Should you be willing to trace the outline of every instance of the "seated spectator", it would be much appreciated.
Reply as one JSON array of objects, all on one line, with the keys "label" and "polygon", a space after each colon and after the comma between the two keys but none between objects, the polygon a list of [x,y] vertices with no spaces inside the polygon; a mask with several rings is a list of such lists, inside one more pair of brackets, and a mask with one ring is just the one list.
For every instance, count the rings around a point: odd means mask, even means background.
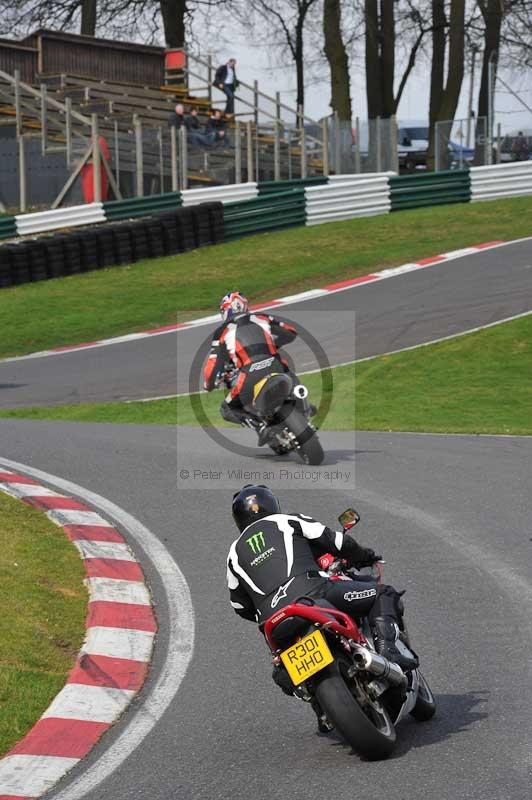
[{"label": "seated spectator", "polygon": [[186,118],[186,125],[189,132],[200,132],[200,121],[198,117],[199,110],[198,107],[193,107]]},{"label": "seated spectator", "polygon": [[215,145],[219,144],[220,145],[227,141],[226,130],[226,122],[220,109],[213,109],[212,113],[207,122],[205,131],[211,145]]},{"label": "seated spectator", "polygon": [[227,99],[225,111],[225,115],[234,115],[234,98],[235,92],[238,87],[239,83],[236,76],[236,59],[230,58],[227,63],[218,67],[215,74],[213,85],[223,91]]},{"label": "seated spectator", "polygon": [[206,147],[210,146],[211,142],[207,134],[201,132],[201,128],[200,121],[198,117],[199,110],[197,107],[193,107],[185,120],[185,124],[187,128],[187,137],[189,142],[194,146]]},{"label": "seated spectator", "polygon": [[177,103],[174,110],[170,116],[168,120],[168,126],[174,126],[179,129],[181,127],[186,125],[186,120],[184,112],[184,107],[182,103]]}]

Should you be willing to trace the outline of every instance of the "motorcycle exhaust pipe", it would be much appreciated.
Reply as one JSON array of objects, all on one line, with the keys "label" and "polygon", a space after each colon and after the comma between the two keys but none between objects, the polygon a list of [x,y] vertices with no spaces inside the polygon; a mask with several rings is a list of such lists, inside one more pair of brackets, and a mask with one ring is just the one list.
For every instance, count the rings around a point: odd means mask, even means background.
[{"label": "motorcycle exhaust pipe", "polygon": [[353,655],[356,668],[366,671],[378,677],[384,679],[396,686],[407,686],[407,678],[400,667],[382,656],[363,647],[352,644],[354,651]]}]

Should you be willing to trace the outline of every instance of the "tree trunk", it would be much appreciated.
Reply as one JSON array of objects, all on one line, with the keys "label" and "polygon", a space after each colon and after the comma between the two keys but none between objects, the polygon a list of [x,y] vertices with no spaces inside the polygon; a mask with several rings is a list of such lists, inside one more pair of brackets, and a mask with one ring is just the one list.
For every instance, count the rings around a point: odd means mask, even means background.
[{"label": "tree trunk", "polygon": [[[446,166],[447,146],[462,86],[464,71],[465,13],[465,0],[451,0],[449,27],[449,49],[447,79],[444,89],[438,78],[443,72],[443,59],[441,55],[441,43],[438,42],[439,49],[433,51],[433,65],[434,71],[431,76],[430,126],[429,137],[429,148],[427,158],[427,165],[429,169],[434,169],[435,153],[435,123],[441,121],[449,121],[448,126],[440,126],[439,149],[439,157],[440,166]],[[433,0],[433,10],[437,14],[433,17],[434,25],[441,26],[444,0]],[[435,57],[441,58],[440,64],[434,64]]]},{"label": "tree trunk", "polygon": [[185,46],[185,21],[187,10],[187,0],[161,0],[160,4],[165,36],[166,46],[170,48],[181,48]]},{"label": "tree trunk", "polygon": [[91,36],[95,37],[97,14],[97,0],[82,0],[81,13],[81,27],[80,31],[81,35]]},{"label": "tree trunk", "polygon": [[395,50],[395,26],[394,3],[387,0],[381,0],[381,73],[382,95],[382,116],[389,119],[394,113],[395,108],[394,97]]},{"label": "tree trunk", "polygon": [[305,91],[304,84],[304,43],[303,39],[304,21],[304,16],[299,18],[296,25],[295,40],[295,47],[294,58],[296,67],[297,93],[296,101],[298,111],[304,108]]},{"label": "tree trunk", "polygon": [[341,25],[341,9],[340,0],[325,0],[323,22],[325,46],[325,54],[329,64],[331,76],[331,98],[330,105],[334,112],[337,112],[340,120],[351,121],[352,115],[350,92],[350,83],[348,58],[342,36]]},{"label": "tree trunk", "polygon": [[[489,64],[491,59],[493,66],[493,76],[495,80],[499,53],[501,30],[504,14],[503,5],[500,0],[488,0],[485,10],[481,8],[485,22],[483,59],[480,86],[478,99],[477,122],[477,131],[475,147],[475,164],[484,164],[485,147],[482,141],[492,133],[487,129],[489,108]],[[479,122],[481,118],[485,119],[485,123]]]},{"label": "tree trunk", "polygon": [[377,0],[365,0],[365,54],[366,88],[368,119],[374,119],[382,114],[381,66],[379,48],[379,23],[378,4]]}]

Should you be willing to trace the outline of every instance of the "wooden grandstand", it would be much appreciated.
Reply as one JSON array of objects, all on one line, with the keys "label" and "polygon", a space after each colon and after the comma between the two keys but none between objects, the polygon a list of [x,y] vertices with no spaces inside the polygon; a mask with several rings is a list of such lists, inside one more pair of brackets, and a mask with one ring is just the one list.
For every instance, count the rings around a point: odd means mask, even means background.
[{"label": "wooden grandstand", "polygon": [[[239,87],[236,116],[229,121],[228,145],[210,148],[192,148],[181,140],[173,144],[168,120],[176,102],[182,102],[187,110],[197,106],[201,122],[205,123],[212,106],[224,107],[223,94],[212,97],[212,62],[187,55],[184,67],[176,72],[166,69],[166,51],[162,48],[130,44],[42,30],[19,42],[0,40],[0,126],[10,126],[17,137],[40,137],[43,153],[64,152],[69,168],[78,163],[93,139],[95,120],[99,137],[104,138],[111,155],[110,163],[120,192],[125,195],[154,193],[196,185],[230,183],[256,179],[269,180],[317,174],[327,169],[327,155],[320,141],[321,126],[280,102],[279,93],[274,99],[259,91],[257,83]],[[175,154],[175,150],[182,147],[188,152]]]}]

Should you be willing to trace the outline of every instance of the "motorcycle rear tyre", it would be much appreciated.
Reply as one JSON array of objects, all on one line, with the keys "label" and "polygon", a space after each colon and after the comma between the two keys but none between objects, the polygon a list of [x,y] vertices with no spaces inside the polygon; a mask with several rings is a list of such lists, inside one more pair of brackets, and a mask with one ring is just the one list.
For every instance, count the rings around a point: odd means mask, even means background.
[{"label": "motorcycle rear tyre", "polygon": [[396,739],[395,728],[386,710],[381,706],[383,717],[385,721],[385,730],[380,730],[366,714],[353,695],[344,676],[351,665],[346,659],[338,656],[332,664],[320,673],[321,677],[315,691],[316,698],[327,717],[339,733],[356,752],[369,760],[378,760],[387,758],[393,750]]},{"label": "motorcycle rear tyre", "polygon": [[300,459],[307,465],[317,465],[321,464],[324,458],[324,452],[316,432],[310,427],[306,418],[299,410],[294,410],[286,420],[286,425],[298,440],[299,446],[296,451]]}]

